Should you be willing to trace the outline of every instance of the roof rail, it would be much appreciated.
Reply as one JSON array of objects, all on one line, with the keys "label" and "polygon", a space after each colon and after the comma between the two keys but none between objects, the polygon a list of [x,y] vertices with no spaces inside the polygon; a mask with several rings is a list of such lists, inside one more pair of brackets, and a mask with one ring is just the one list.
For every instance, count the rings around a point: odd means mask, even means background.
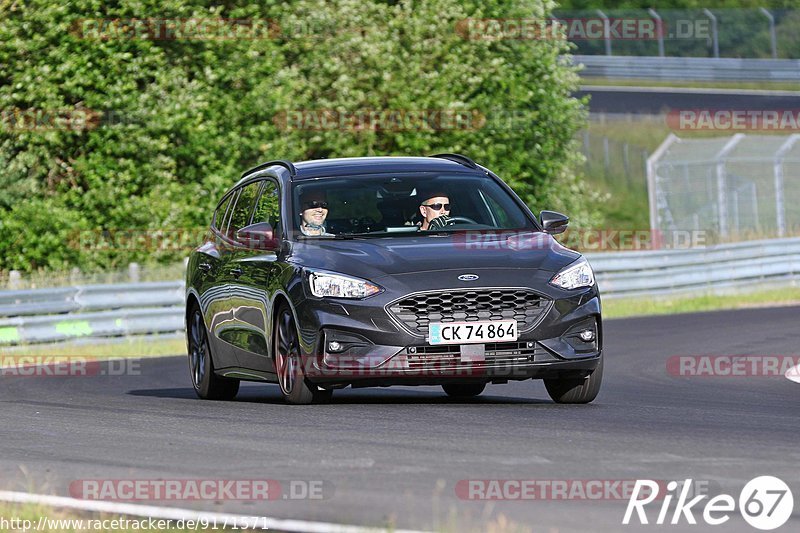
[{"label": "roof rail", "polygon": [[267,168],[271,166],[281,166],[289,171],[291,177],[293,177],[297,174],[297,170],[295,166],[290,161],[284,160],[273,160],[258,165],[246,171],[242,174],[242,178],[248,175],[253,173]]},{"label": "roof rail", "polygon": [[452,153],[442,153],[433,155],[429,156],[429,157],[445,159],[450,160],[457,163],[472,169],[479,169],[478,165],[472,160],[464,155]]}]

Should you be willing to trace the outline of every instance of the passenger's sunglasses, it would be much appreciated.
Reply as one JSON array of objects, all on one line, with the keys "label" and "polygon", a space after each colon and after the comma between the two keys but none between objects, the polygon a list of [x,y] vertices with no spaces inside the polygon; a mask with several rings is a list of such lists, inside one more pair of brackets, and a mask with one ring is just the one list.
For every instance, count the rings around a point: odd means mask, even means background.
[{"label": "passenger's sunglasses", "polygon": [[444,208],[444,210],[449,211],[450,211],[451,204],[449,203],[441,204],[443,203],[435,203],[431,204],[421,204],[425,207],[427,207],[433,210],[438,211]]},{"label": "passenger's sunglasses", "polygon": [[328,202],[314,201],[310,201],[312,202],[308,202],[304,203],[304,209],[319,209],[317,208],[327,209],[328,207]]}]

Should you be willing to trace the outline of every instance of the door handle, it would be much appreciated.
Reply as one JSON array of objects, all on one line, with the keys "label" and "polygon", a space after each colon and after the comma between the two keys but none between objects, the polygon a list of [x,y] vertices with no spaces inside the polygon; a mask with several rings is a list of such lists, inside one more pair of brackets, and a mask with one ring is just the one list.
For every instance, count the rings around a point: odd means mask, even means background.
[{"label": "door handle", "polygon": [[236,267],[238,268],[231,269],[230,272],[232,274],[237,278],[242,275],[243,271],[240,268]]},{"label": "door handle", "polygon": [[211,265],[207,263],[200,263],[199,265],[198,263],[198,268],[204,272],[209,272],[211,269]]}]

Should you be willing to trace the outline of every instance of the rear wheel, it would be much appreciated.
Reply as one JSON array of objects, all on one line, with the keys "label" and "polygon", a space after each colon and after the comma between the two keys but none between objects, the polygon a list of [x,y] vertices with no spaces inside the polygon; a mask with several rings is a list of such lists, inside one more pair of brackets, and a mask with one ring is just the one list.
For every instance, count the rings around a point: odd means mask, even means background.
[{"label": "rear wheel", "polygon": [[573,404],[583,404],[592,402],[598,394],[601,386],[603,373],[603,362],[604,358],[601,356],[598,366],[593,372],[584,378],[572,379],[545,379],[544,382],[549,395],[556,403]]},{"label": "rear wheel", "polygon": [[293,315],[288,307],[284,305],[279,308],[276,319],[275,330],[273,335],[274,341],[275,364],[279,383],[281,390],[287,403],[301,405],[313,403],[325,403],[330,401],[332,397],[332,390],[321,390],[315,385],[309,382],[305,376],[297,331]]},{"label": "rear wheel", "polygon": [[442,386],[446,394],[451,397],[462,398],[474,397],[479,395],[484,391],[486,384],[484,383],[478,383],[476,384],[446,384]]},{"label": "rear wheel", "polygon": [[189,316],[188,337],[189,366],[193,386],[196,393],[201,399],[220,400],[231,400],[237,395],[240,384],[239,380],[222,378],[216,375],[214,371],[213,359],[206,329],[200,309],[195,304]]}]

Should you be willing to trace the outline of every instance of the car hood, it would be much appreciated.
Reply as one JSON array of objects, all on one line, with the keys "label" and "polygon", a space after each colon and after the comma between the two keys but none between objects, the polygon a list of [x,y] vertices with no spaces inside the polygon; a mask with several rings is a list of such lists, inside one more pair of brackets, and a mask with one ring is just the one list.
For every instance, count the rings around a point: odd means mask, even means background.
[{"label": "car hood", "polygon": [[473,270],[496,269],[530,269],[556,272],[578,258],[580,254],[561,245],[549,234],[538,232],[508,232],[490,233],[456,233],[447,235],[357,239],[347,240],[309,240],[294,242],[288,260],[303,266],[323,269],[375,280],[388,276],[438,271],[456,270],[467,273]]}]

